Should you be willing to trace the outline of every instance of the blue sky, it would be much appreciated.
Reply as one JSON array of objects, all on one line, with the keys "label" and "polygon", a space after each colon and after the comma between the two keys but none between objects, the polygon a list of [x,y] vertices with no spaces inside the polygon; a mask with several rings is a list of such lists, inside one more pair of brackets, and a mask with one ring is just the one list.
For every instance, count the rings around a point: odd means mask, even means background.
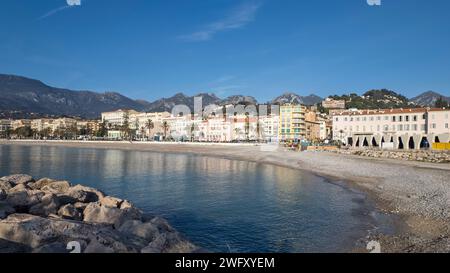
[{"label": "blue sky", "polygon": [[81,5],[76,5],[78,0],[72,0],[70,8],[65,0],[2,0],[0,11],[0,73],[16,74],[39,79],[50,85],[80,90],[117,91],[134,98],[153,100],[180,92],[192,95],[202,92],[213,92],[222,97],[237,94],[251,95],[263,102],[288,91],[304,95],[314,93],[322,96],[352,92],[360,93],[373,88],[389,88],[410,97],[428,90],[434,90],[450,96],[450,0],[381,0],[382,6],[369,6],[365,0],[81,0]]}]

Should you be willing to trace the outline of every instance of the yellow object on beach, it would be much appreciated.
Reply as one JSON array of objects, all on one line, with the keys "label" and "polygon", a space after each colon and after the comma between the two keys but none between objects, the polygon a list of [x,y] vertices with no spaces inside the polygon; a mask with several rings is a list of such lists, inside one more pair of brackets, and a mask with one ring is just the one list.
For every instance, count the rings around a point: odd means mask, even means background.
[{"label": "yellow object on beach", "polygon": [[435,150],[445,150],[450,151],[450,143],[433,143],[432,145],[432,149]]}]

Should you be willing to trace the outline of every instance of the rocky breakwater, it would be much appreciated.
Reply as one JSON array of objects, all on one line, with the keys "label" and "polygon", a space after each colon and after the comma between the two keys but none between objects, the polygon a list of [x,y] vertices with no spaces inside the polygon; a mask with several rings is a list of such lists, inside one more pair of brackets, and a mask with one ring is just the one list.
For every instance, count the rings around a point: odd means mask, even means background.
[{"label": "rocky breakwater", "polygon": [[186,240],[163,219],[158,217],[146,216],[130,202],[106,195],[98,190],[80,185],[72,185],[66,181],[59,181],[46,178],[35,181],[30,175],[13,175],[0,178],[0,252],[69,253],[68,245],[77,245],[82,253],[186,253],[198,251],[197,247]]},{"label": "rocky breakwater", "polygon": [[386,150],[364,149],[340,149],[342,150],[333,151],[336,153],[354,155],[370,157],[377,158],[386,158],[404,160],[411,161],[415,161],[435,163],[450,163],[450,152],[443,152],[423,150],[424,151],[390,151]]}]

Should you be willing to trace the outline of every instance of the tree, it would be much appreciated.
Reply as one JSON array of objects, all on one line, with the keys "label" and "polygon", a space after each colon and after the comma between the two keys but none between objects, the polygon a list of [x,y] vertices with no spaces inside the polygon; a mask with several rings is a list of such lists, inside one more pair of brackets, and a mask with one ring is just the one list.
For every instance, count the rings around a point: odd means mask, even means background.
[{"label": "tree", "polygon": [[245,119],[245,130],[246,140],[249,141],[250,125],[250,119],[248,111],[247,113],[245,113],[246,118]]},{"label": "tree", "polygon": [[107,131],[107,125],[106,121],[102,121],[104,122],[101,122],[98,130],[96,133],[96,136],[99,137],[106,137],[108,132]]},{"label": "tree", "polygon": [[444,100],[442,96],[436,101],[435,106],[437,108],[447,108],[449,107],[449,103],[445,100]]},{"label": "tree", "polygon": [[162,127],[164,131],[164,139],[168,138],[167,137],[167,132],[170,126],[169,125],[167,121],[164,121],[162,125]]},{"label": "tree", "polygon": [[124,119],[123,123],[121,127],[121,131],[123,132],[124,136],[124,138],[129,139],[131,137],[131,133],[129,119],[129,113],[127,112],[125,112],[123,117]]},{"label": "tree", "polygon": [[150,119],[148,119],[145,124],[146,129],[148,129],[149,134],[148,136],[152,135],[151,134],[151,130],[155,129],[154,128],[154,124],[152,120]]},{"label": "tree", "polygon": [[24,127],[20,127],[16,129],[12,132],[20,138],[28,138],[33,136],[33,131],[30,126],[22,126]]},{"label": "tree", "polygon": [[47,127],[48,128],[43,128],[42,130],[38,132],[39,137],[42,138],[47,138],[51,135],[52,131],[52,129]]}]

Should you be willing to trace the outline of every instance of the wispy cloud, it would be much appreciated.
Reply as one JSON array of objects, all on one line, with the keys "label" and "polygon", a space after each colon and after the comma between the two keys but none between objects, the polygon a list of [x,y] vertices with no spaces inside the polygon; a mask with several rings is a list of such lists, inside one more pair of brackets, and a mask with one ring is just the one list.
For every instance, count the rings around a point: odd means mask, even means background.
[{"label": "wispy cloud", "polygon": [[179,38],[186,41],[207,41],[212,39],[214,35],[220,32],[238,29],[243,27],[254,20],[258,11],[262,5],[262,1],[249,1],[237,7],[228,14],[222,19],[206,25],[201,30],[185,35],[180,36]]},{"label": "wispy cloud", "polygon": [[57,13],[67,9],[72,8],[79,6],[81,6],[81,0],[66,0],[66,5],[56,8],[50,11],[38,18],[40,20],[44,19],[53,15]]}]

